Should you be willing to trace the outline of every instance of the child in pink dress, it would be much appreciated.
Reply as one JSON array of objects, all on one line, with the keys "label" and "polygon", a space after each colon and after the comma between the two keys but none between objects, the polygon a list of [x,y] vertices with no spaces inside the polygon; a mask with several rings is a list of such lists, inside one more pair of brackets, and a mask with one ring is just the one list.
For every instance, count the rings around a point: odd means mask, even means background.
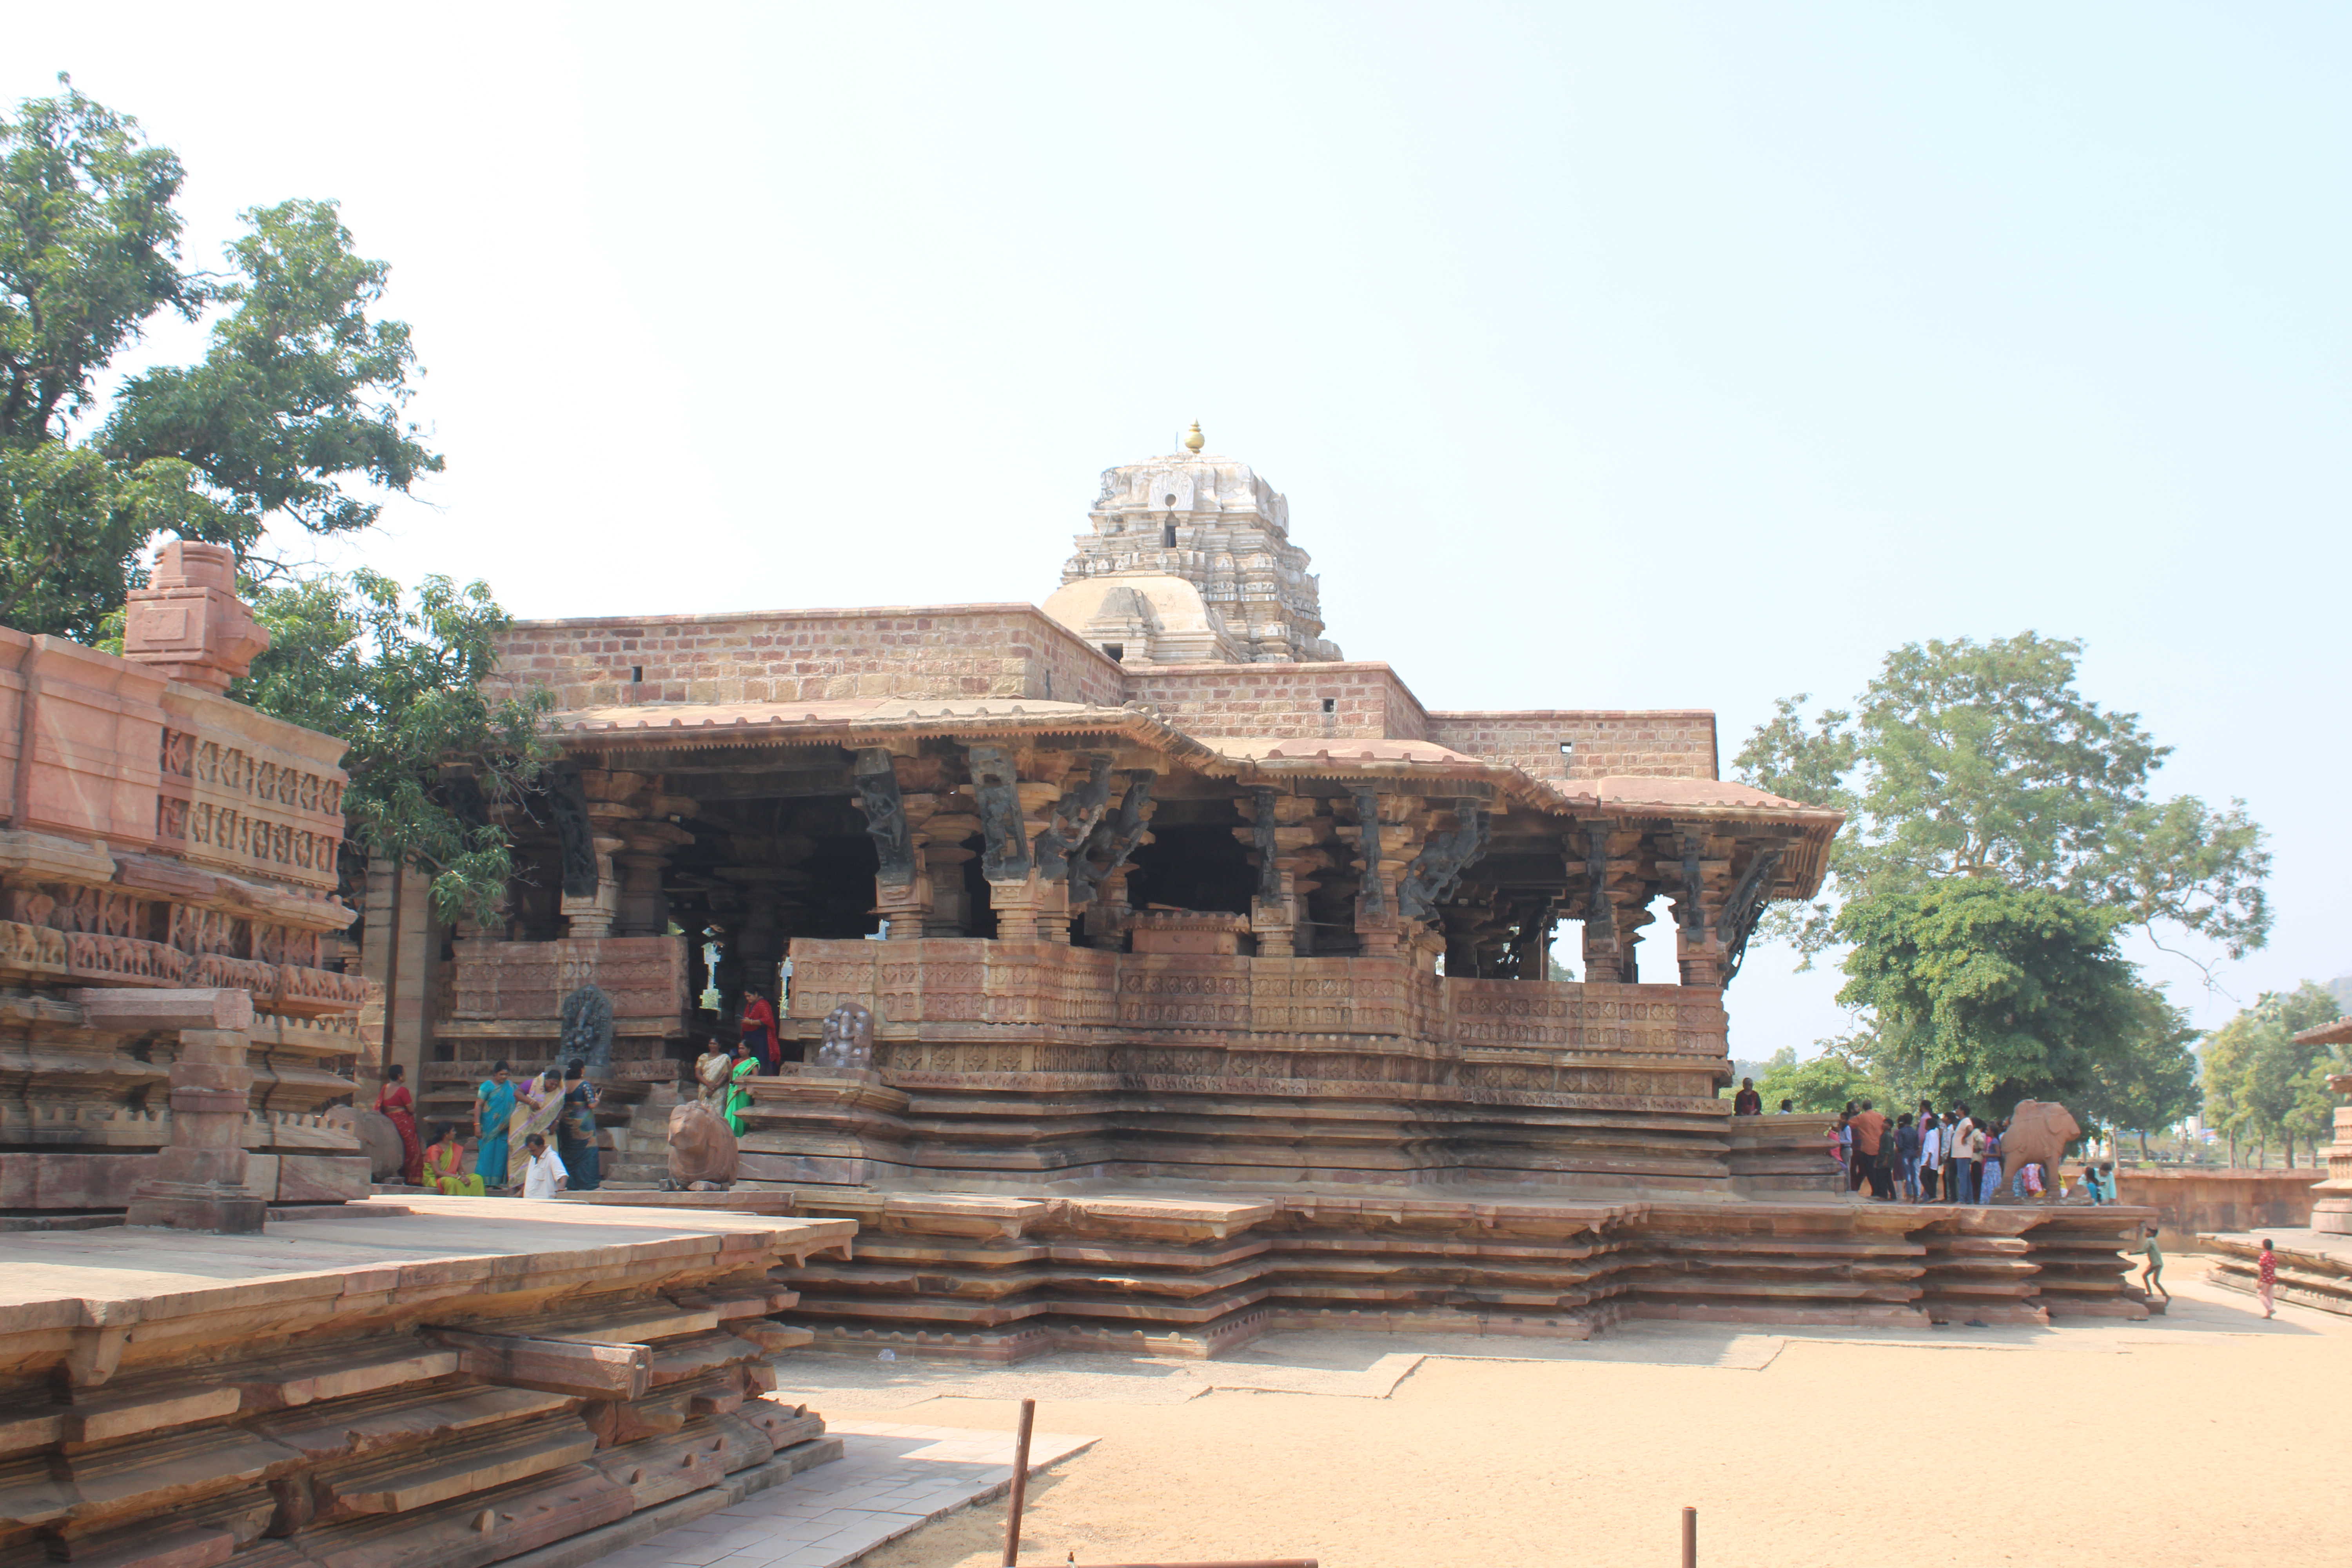
[{"label": "child in pink dress", "polygon": [[2263,1238],[2258,1263],[2258,1296],[2263,1308],[2263,1316],[2267,1320],[2274,1317],[2273,1295],[2276,1267],[2275,1257],[2271,1238]]}]

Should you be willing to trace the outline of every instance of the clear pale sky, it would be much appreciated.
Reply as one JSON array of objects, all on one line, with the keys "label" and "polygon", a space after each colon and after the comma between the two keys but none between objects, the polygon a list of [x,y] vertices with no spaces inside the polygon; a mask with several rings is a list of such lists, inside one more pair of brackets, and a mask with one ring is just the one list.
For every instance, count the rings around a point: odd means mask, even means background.
[{"label": "clear pale sky", "polygon": [[[2162,788],[2245,800],[2273,837],[2275,938],[2221,978],[2236,997],[2351,971],[2341,598],[2346,565],[2352,12],[2339,5],[115,5],[12,10],[0,91],[46,93],[60,69],[184,157],[193,257],[215,258],[238,208],[299,195],[338,198],[363,251],[394,265],[387,311],[411,321],[427,376],[416,404],[449,468],[354,553],[394,574],[482,576],[523,616],[1044,598],[1107,466],[1168,450],[1189,419],[1290,496],[1295,538],[1316,556],[1331,635],[1352,658],[1390,661],[1431,707],[1712,707],[1726,763],[1780,694],[1849,698],[1903,640],[2035,631],[2088,639],[2084,689],[2176,746]],[[1731,992],[1734,1053],[1753,1058],[1840,1031],[1834,977],[1759,949]],[[2135,937],[2126,945],[2211,1026],[2234,1006]],[[158,358],[197,352],[184,328],[155,334]]]}]

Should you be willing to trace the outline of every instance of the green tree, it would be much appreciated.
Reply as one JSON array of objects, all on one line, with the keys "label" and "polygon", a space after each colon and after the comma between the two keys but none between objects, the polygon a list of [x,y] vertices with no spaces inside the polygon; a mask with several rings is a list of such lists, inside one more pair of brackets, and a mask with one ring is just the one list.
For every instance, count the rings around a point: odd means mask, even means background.
[{"label": "green tree", "polygon": [[2202,1101],[2198,1059],[2191,1047],[2200,1036],[2189,1022],[2187,1010],[2171,1005],[2161,994],[2143,987],[2137,989],[2138,1019],[2133,1031],[2116,1043],[2119,1048],[2095,1056],[2093,1062],[2093,1086],[2077,1113],[2085,1125],[2137,1133],[2143,1159],[2148,1157],[2147,1135],[2172,1126],[2198,1110]]},{"label": "green tree", "polygon": [[362,855],[403,860],[430,874],[434,910],[445,921],[467,913],[487,923],[505,896],[512,869],[509,835],[498,818],[519,807],[554,753],[542,733],[552,698],[542,687],[523,699],[486,700],[480,684],[495,663],[494,639],[509,620],[479,581],[459,589],[447,577],[427,577],[411,599],[392,579],[363,571],[257,591],[255,608],[273,642],[230,693],[273,715],[347,740],[345,806],[352,844]]},{"label": "green tree", "polygon": [[1783,1047],[1774,1055],[1758,1086],[1767,1112],[1776,1112],[1782,1099],[1791,1100],[1795,1111],[1805,1113],[1836,1113],[1849,1102],[1868,1100],[1892,1115],[1899,1102],[1898,1093],[1851,1054],[1851,1041],[1822,1042],[1823,1050],[1801,1063],[1792,1047]]},{"label": "green tree", "polygon": [[1846,902],[1835,935],[1851,945],[1840,1002],[1875,1012],[1868,1064],[1941,1104],[1958,1100],[2004,1114],[2021,1099],[2054,1100],[2089,1109],[2097,1098],[2103,1065],[2111,1070],[2141,1037],[2150,1020],[2147,993],[2113,942],[2117,917],[2063,895],[1981,879],[1959,879],[1916,892],[1890,892]]},{"label": "green tree", "polygon": [[[242,214],[249,231],[227,247],[228,272],[211,275],[180,266],[179,160],[142,139],[137,124],[68,87],[58,96],[24,101],[14,120],[0,120],[0,622],[92,641],[141,575],[140,556],[157,531],[232,546],[248,559],[274,522],[329,535],[368,526],[379,506],[353,485],[400,492],[443,466],[403,416],[415,360],[404,324],[369,319],[388,275],[385,264],[356,257],[332,202],[291,201]],[[128,376],[109,402],[100,383],[151,321],[167,310],[194,321],[214,317],[204,361]],[[268,576],[275,563],[254,557],[247,569]]]},{"label": "green tree", "polygon": [[1832,849],[1822,900],[1809,910],[1776,910],[1775,925],[1810,957],[1839,941],[1839,913],[1848,902],[1923,891],[1951,879],[1986,880],[2062,895],[2147,931],[2196,932],[2234,958],[2265,942],[2272,921],[2262,886],[2270,866],[2263,832],[2235,799],[2220,810],[2193,796],[2153,798],[2148,784],[2170,750],[2155,742],[2134,714],[2108,712],[2083,696],[2074,684],[2083,645],[2028,632],[2008,639],[1914,642],[1892,652],[1853,707],[1804,717],[1805,696],[1780,701],[1773,720],[1757,729],[1736,759],[1743,779],[1773,793],[1846,810],[1850,820]]},{"label": "green tree", "polygon": [[2254,1140],[2266,1150],[2271,1139],[2280,1139],[2292,1166],[2297,1139],[2315,1148],[2332,1126],[2333,1099],[2324,1083],[2329,1070],[2339,1070],[2340,1055],[2326,1047],[2298,1043],[2293,1037],[2338,1016],[2336,1002],[2326,989],[2307,981],[2290,993],[2266,993],[2211,1034],[2203,1054],[2203,1077],[2210,1122],[2230,1135],[2232,1164],[2240,1137]]}]

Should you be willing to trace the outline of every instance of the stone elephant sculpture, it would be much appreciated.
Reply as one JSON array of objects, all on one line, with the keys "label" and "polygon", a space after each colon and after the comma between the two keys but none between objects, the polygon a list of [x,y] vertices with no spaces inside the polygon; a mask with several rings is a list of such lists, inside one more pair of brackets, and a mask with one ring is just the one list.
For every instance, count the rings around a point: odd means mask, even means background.
[{"label": "stone elephant sculpture", "polygon": [[670,1111],[667,1131],[667,1185],[673,1190],[709,1190],[731,1184],[738,1174],[738,1142],[726,1121],[699,1100],[682,1102]]},{"label": "stone elephant sculpture", "polygon": [[379,1184],[400,1179],[405,1166],[405,1150],[398,1131],[386,1116],[373,1110],[337,1106],[325,1112],[325,1124],[354,1133],[370,1162],[372,1182]]},{"label": "stone elephant sculpture", "polygon": [[2036,1201],[2052,1202],[2057,1194],[2059,1168],[2068,1144],[2082,1135],[2081,1126],[2062,1104],[2024,1100],[2017,1104],[2001,1141],[2000,1157],[2004,1189],[2013,1185],[2014,1175],[2028,1164],[2041,1164],[2045,1189]]}]

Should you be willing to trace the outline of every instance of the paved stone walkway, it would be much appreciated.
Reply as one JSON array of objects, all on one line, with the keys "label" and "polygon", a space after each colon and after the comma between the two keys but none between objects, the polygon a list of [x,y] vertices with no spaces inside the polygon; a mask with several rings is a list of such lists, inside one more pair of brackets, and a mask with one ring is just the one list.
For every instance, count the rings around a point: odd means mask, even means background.
[{"label": "paved stone walkway", "polygon": [[[1011,1434],[852,1418],[828,1421],[828,1432],[844,1440],[844,1458],[598,1561],[597,1568],[837,1568],[938,1515],[999,1493],[1010,1485],[1013,1440]],[[1095,1437],[1034,1433],[1031,1474],[1092,1446]]]}]

